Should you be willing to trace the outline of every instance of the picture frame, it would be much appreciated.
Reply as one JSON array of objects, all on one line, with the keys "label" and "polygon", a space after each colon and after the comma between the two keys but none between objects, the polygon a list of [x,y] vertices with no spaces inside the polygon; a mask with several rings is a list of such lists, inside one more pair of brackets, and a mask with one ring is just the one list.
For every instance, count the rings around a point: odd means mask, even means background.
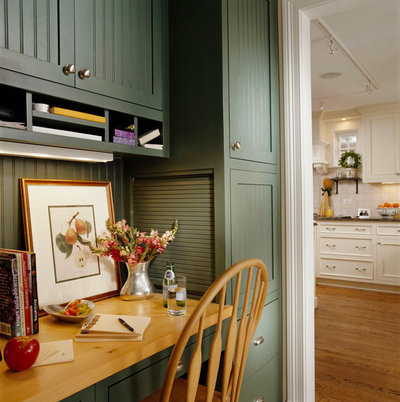
[{"label": "picture frame", "polygon": [[88,243],[95,244],[97,236],[105,231],[107,218],[114,224],[114,215],[111,185],[110,181],[89,181],[21,178],[20,182],[21,200],[26,246],[28,250],[36,254],[38,299],[40,311],[45,306],[51,304],[62,304],[78,298],[82,299],[99,300],[118,295],[121,288],[121,282],[119,264],[108,257],[98,257],[91,253]]},{"label": "picture frame", "polygon": [[361,219],[370,219],[370,209],[368,208],[359,208],[358,211],[358,218]]}]

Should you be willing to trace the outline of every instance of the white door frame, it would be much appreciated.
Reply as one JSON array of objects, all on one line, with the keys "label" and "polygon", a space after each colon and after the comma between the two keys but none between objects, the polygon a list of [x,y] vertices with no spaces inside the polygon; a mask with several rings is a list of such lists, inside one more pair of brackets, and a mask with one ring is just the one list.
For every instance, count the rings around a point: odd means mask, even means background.
[{"label": "white door frame", "polygon": [[359,6],[365,3],[369,0],[280,0],[282,7],[281,11],[282,23],[282,68],[283,90],[283,111],[285,159],[284,163],[285,175],[286,233],[285,237],[286,247],[286,280],[287,356],[287,400],[291,402],[312,402],[315,398],[314,333],[314,292],[313,211],[312,135],[311,77],[310,54],[310,20],[334,12]]}]

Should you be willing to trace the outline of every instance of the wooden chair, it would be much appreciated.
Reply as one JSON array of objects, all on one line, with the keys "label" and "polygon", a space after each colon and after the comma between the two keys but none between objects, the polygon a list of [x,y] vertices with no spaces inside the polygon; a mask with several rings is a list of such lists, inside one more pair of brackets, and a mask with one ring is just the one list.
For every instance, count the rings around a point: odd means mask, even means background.
[{"label": "wooden chair", "polygon": [[[187,322],[171,354],[162,388],[148,397],[142,402],[152,402],[156,401],[167,402],[191,402],[238,401],[246,362],[251,341],[261,316],[267,293],[268,274],[264,263],[257,259],[247,259],[233,265],[216,280],[205,293]],[[219,314],[215,332],[210,351],[207,375],[207,385],[202,387],[199,383],[202,362],[201,349],[206,308],[219,294]],[[235,288],[232,313],[227,332],[224,357],[222,365],[222,386],[221,393],[215,390],[222,349],[222,314],[225,303],[227,284],[232,278],[236,278]],[[191,333],[195,330],[198,325],[197,340],[188,370],[187,380],[175,378],[177,368]],[[238,317],[240,286],[243,274],[246,269],[248,273],[244,298],[240,322],[238,323]],[[255,276],[253,291],[251,293],[251,284]]]}]

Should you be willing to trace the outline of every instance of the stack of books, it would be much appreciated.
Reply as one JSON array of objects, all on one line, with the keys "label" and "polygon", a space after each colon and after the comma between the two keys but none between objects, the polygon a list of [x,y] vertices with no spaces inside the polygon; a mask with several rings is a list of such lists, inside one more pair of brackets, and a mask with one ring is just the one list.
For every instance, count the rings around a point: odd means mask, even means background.
[{"label": "stack of books", "polygon": [[38,309],[38,302],[36,268],[36,259],[34,253],[16,250],[0,249],[0,335],[10,338],[17,336],[25,336],[35,334],[39,332]]},{"label": "stack of books", "polygon": [[114,132],[113,142],[115,143],[127,145],[135,145],[135,132],[124,129],[124,130],[119,129],[115,129]]}]

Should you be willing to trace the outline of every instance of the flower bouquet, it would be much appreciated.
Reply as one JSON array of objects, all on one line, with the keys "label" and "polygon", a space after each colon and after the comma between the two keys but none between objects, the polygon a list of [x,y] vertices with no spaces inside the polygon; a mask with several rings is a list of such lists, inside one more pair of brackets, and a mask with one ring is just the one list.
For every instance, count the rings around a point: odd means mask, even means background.
[{"label": "flower bouquet", "polygon": [[97,247],[90,246],[91,252],[99,256],[109,256],[116,261],[126,263],[128,270],[128,278],[120,292],[121,298],[125,300],[137,300],[152,297],[155,292],[154,287],[150,281],[147,272],[150,262],[160,254],[164,252],[169,243],[173,241],[178,228],[178,221],[174,222],[171,229],[160,235],[157,230],[151,229],[150,233],[142,232],[135,228],[130,227],[127,223],[125,219],[113,224],[108,219],[105,226],[110,234],[104,233],[97,237]]}]

